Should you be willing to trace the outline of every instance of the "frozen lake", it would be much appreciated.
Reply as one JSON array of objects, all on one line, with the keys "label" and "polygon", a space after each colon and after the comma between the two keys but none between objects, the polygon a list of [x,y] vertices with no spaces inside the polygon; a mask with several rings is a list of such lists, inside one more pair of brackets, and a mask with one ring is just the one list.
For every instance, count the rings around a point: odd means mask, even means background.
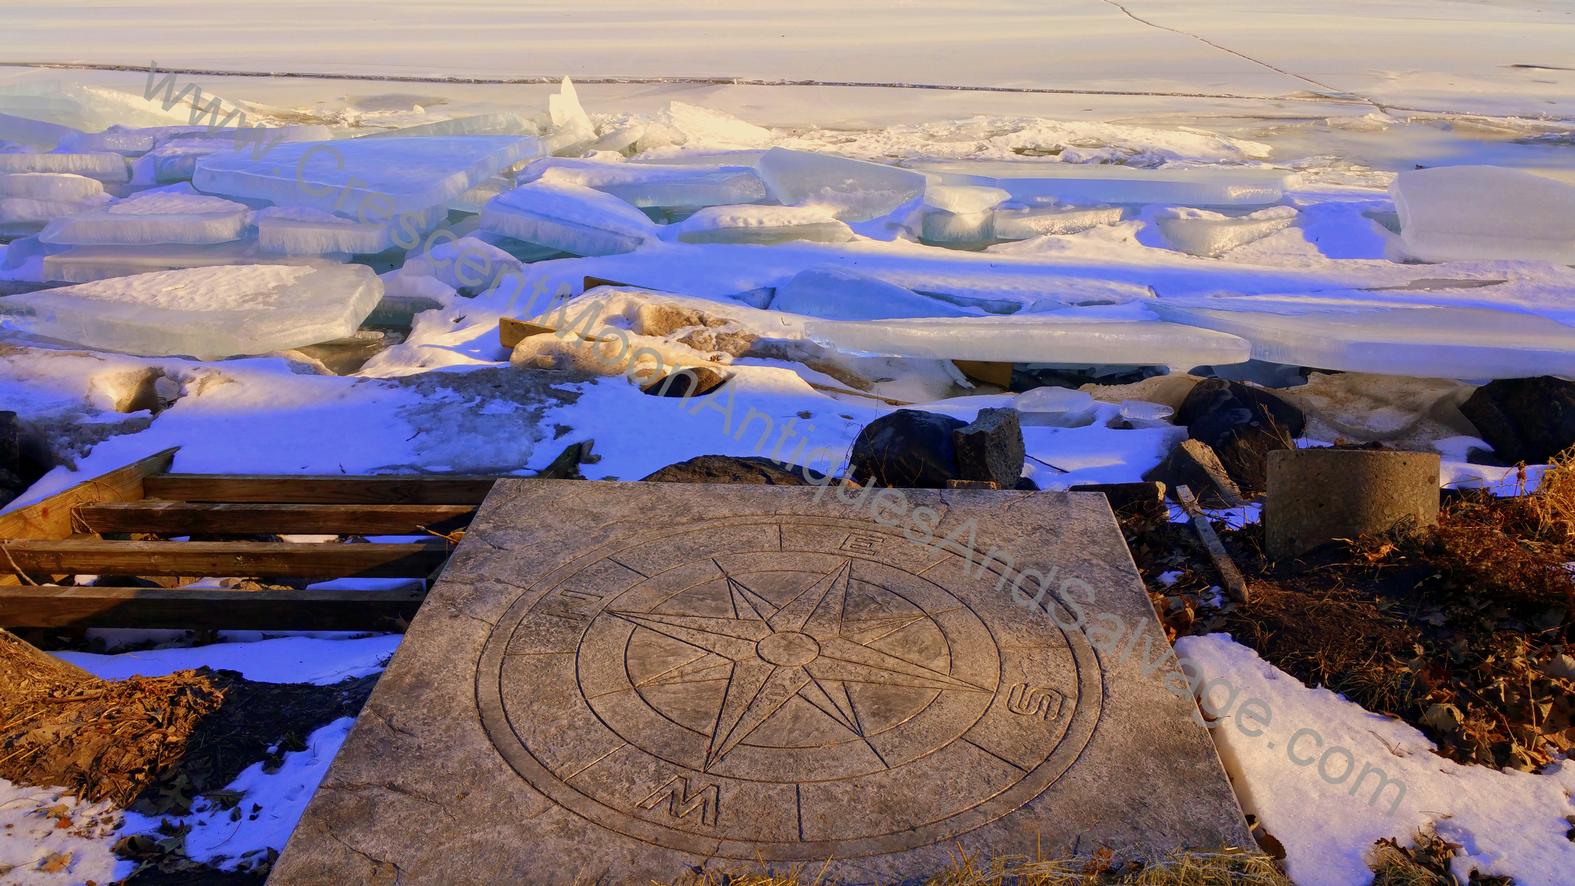
[{"label": "frozen lake", "polygon": [[287,0],[265,4],[218,4],[196,0],[149,0],[145,2],[7,3],[1,12],[0,61],[179,66],[229,71],[310,72],[434,77],[731,78],[913,84],[1263,98],[1343,93],[1397,110],[1575,117],[1575,4],[1558,0],[1403,0],[1378,4],[1336,0],[1223,0],[1202,4],[1172,0],[1007,0],[988,9],[960,0],[875,0],[854,5],[813,0],[777,7],[695,0],[668,2],[536,2],[526,5],[476,0],[436,3],[395,0],[375,5]]}]

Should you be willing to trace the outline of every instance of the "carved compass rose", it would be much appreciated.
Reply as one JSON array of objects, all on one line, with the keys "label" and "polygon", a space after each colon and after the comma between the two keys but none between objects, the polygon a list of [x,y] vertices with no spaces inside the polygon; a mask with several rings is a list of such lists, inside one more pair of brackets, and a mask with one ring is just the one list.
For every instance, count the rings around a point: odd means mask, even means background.
[{"label": "carved compass rose", "polygon": [[1093,732],[1102,698],[1097,662],[1082,636],[1031,617],[998,586],[999,576],[952,553],[914,546],[897,533],[840,519],[772,515],[739,517],[632,533],[561,563],[519,598],[498,623],[477,666],[477,703],[492,744],[532,787],[561,808],[619,834],[699,856],[781,861],[858,857],[941,843],[1000,818],[1040,795],[1073,763]]}]

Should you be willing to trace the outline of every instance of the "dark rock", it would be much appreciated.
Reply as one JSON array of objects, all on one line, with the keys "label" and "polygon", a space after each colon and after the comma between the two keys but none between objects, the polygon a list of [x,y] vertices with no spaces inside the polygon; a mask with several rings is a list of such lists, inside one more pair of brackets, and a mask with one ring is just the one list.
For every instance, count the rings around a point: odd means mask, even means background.
[{"label": "dark rock", "polygon": [[1067,492],[1097,492],[1105,495],[1113,513],[1124,528],[1146,529],[1156,527],[1168,522],[1169,510],[1164,501],[1166,488],[1164,482],[1151,481],[1147,482],[1072,485]]},{"label": "dark rock", "polygon": [[1482,439],[1492,446],[1497,457],[1507,463],[1545,464],[1556,454],[1575,444],[1575,383],[1549,376],[1531,378],[1495,380],[1479,388],[1460,406],[1460,410],[1477,429]]},{"label": "dark rock", "polygon": [[22,476],[22,461],[20,425],[16,412],[10,411],[0,411],[0,506],[13,499],[25,489],[26,485]]},{"label": "dark rock", "polygon": [[1211,448],[1229,475],[1240,488],[1255,492],[1266,487],[1266,456],[1269,451],[1290,448],[1305,428],[1305,418],[1301,410],[1264,389],[1211,377],[1198,383],[1187,396],[1176,416],[1175,422],[1187,426],[1190,436]]},{"label": "dark rock", "polygon": [[783,465],[763,457],[739,457],[720,455],[704,455],[664,467],[643,479],[647,481],[666,482],[796,486],[823,484],[826,475],[793,465]]},{"label": "dark rock", "polygon": [[953,433],[956,464],[961,479],[996,482],[1001,488],[1012,488],[1021,476],[1025,457],[1025,448],[1018,411],[1008,408],[988,408],[980,410],[976,420]]},{"label": "dark rock", "polygon": [[1039,387],[1052,386],[1076,389],[1085,384],[1120,385],[1135,383],[1153,376],[1167,374],[1164,366],[1148,366],[1119,371],[1069,368],[1052,368],[1017,364],[1013,367],[1010,390],[1016,392],[1025,392]]},{"label": "dark rock", "polygon": [[1237,506],[1242,504],[1241,494],[1214,451],[1200,440],[1188,439],[1176,446],[1161,464],[1144,475],[1143,480],[1160,482],[1170,489],[1183,485],[1188,486],[1201,503],[1216,506]]},{"label": "dark rock", "polygon": [[966,427],[966,423],[948,416],[916,410],[902,409],[877,419],[862,430],[854,444],[850,462],[852,477],[857,483],[904,488],[946,488],[949,480],[962,479],[957,467],[954,432]]},{"label": "dark rock", "polygon": [[1039,491],[1040,487],[1032,478],[1025,476],[1021,476],[1011,488],[1020,491]]}]

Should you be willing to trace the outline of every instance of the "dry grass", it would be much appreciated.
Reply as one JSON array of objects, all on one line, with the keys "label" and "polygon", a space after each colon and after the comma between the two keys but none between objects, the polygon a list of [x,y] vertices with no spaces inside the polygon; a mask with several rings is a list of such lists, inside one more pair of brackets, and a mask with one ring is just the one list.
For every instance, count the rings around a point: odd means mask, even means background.
[{"label": "dry grass", "polygon": [[[925,886],[1291,886],[1291,882],[1268,856],[1257,852],[1230,851],[1181,853],[1147,864],[1115,864],[1110,853],[1056,860],[1005,859],[986,864],[960,853],[947,870],[924,881]],[[784,875],[707,873],[676,882],[675,886],[831,886],[832,882],[814,865]]]}]

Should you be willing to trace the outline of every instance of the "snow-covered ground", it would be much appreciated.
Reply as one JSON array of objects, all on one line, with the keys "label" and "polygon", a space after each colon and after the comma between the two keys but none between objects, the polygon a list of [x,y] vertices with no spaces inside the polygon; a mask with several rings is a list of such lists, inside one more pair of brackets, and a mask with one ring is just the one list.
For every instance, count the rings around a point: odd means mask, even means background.
[{"label": "snow-covered ground", "polygon": [[[1031,412],[1025,473],[1042,487],[1135,480],[1161,461],[1185,429],[1131,418],[1167,400],[1158,387],[1098,387],[1051,410],[966,381],[940,357],[979,358],[963,345],[1028,363],[1052,341],[1079,364],[1238,364],[1250,354],[1350,371],[1286,391],[1319,422],[1304,446],[1362,432],[1439,449],[1445,485],[1514,485],[1515,471],[1469,463],[1474,430],[1439,418],[1481,379],[1527,368],[1575,375],[1575,271],[1559,258],[1570,228],[1526,200],[1499,219],[1547,235],[1543,260],[1492,254],[1420,265],[1407,251],[1391,186],[1415,167],[1489,165],[1527,171],[1533,193],[1575,184],[1575,12],[1567,3],[1443,0],[1396,3],[1143,0],[1005,4],[987,12],[961,2],[802,3],[768,10],[737,4],[280,3],[267,8],[170,0],[148,4],[8,5],[0,10],[0,62],[125,66],[127,71],[0,66],[0,166],[59,162],[103,179],[1,184],[0,222],[40,212],[86,219],[0,249],[0,283],[29,287],[50,273],[45,252],[81,259],[66,273],[112,277],[71,307],[140,299],[120,236],[177,238],[130,249],[173,268],[269,198],[277,234],[317,261],[311,242],[343,235],[296,181],[269,182],[246,162],[210,165],[195,180],[226,199],[195,196],[189,159],[212,149],[181,134],[158,134],[170,179],[144,157],[155,136],[118,134],[95,145],[139,156],[123,165],[104,152],[39,154],[62,134],[15,117],[80,128],[200,124],[240,109],[250,124],[300,126],[289,141],[354,137],[488,113],[527,120],[508,135],[537,136],[575,157],[436,180],[444,205],[489,210],[445,223],[457,241],[377,267],[386,295],[426,299],[407,336],[348,375],[277,343],[229,360],[113,353],[62,321],[47,329],[9,318],[0,334],[0,407],[49,432],[63,462],[9,507],[15,508],[172,445],[176,471],[306,473],[449,471],[530,474],[572,441],[596,441],[585,477],[633,479],[698,454],[767,455],[836,470],[862,426],[902,403],[970,419],[981,408],[1014,404]],[[1222,637],[1188,639],[1180,650],[1207,674],[1267,700],[1280,723],[1307,727],[1406,782],[1396,811],[1361,803],[1281,750],[1223,727],[1213,732],[1242,800],[1285,845],[1298,883],[1359,883],[1370,843],[1430,826],[1467,849],[1461,862],[1529,884],[1565,882],[1574,861],[1561,831],[1575,785],[1568,762],[1537,777],[1454,765],[1432,755],[1420,735],[1280,673]],[[620,281],[595,329],[682,360],[717,363],[733,377],[717,396],[695,399],[649,397],[616,370],[592,378],[521,371],[498,341],[498,320],[542,314],[541,293],[580,293],[586,276]],[[62,655],[98,675],[115,678],[209,665],[264,681],[329,683],[378,671],[399,637],[228,635],[205,647],[167,636],[168,649]],[[0,882],[101,882],[127,871],[108,854],[116,811],[78,808],[47,790],[1,785]],[[347,731],[345,720],[323,727],[277,771],[246,770],[232,787],[263,812],[240,820],[200,804],[188,818],[187,852],[226,864],[282,843]],[[830,192],[795,202],[789,161],[771,148],[887,163],[891,191],[918,180],[912,199]],[[625,201],[659,177],[700,176],[709,193],[765,188],[745,206],[649,221]],[[455,279],[459,255],[513,263],[485,233],[531,231],[585,257],[550,257],[484,282]],[[147,100],[150,58],[208,99],[223,97],[214,118]],[[135,230],[100,212],[157,183],[177,210]],[[587,365],[548,336],[512,355],[525,366]],[[551,78],[579,76],[580,116],[553,83],[458,83],[449,78]],[[970,232],[979,209],[1023,239],[935,244]],[[275,293],[271,279],[236,282],[230,310]],[[704,327],[645,328],[663,310],[698,311]],[[776,349],[732,349],[719,330],[783,340]],[[341,74],[367,79],[225,76],[222,71]],[[265,311],[219,319],[242,340]],[[388,163],[355,169],[402,178],[397,144]],[[696,242],[789,232],[786,242]],[[182,309],[177,286],[160,286],[161,308]],[[118,835],[158,824],[131,816]]]}]

